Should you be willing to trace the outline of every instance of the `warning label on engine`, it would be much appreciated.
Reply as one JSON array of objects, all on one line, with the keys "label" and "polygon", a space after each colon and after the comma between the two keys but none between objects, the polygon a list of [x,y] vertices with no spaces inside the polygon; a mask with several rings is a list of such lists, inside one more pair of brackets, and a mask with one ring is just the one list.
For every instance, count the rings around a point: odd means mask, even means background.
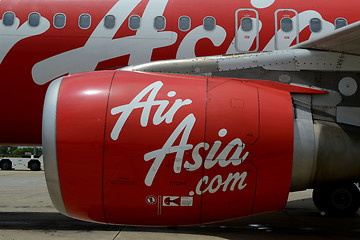
[{"label": "warning label on engine", "polygon": [[180,206],[180,197],[174,196],[163,196],[163,206]]},{"label": "warning label on engine", "polygon": [[193,206],[193,197],[188,197],[170,196],[163,196],[163,206]]},{"label": "warning label on engine", "polygon": [[193,197],[181,197],[181,206],[193,206]]}]

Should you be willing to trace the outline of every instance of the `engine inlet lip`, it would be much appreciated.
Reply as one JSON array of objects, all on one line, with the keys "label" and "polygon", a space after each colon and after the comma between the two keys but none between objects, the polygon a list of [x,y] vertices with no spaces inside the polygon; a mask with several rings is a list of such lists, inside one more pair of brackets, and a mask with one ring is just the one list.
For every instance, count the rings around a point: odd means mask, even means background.
[{"label": "engine inlet lip", "polygon": [[63,77],[62,77],[55,80],[50,84],[46,93],[44,104],[43,113],[42,132],[42,136],[43,156],[44,162],[45,176],[47,184],[48,191],[53,204],[58,211],[65,215],[69,215],[63,200],[59,176],[58,168],[57,155],[56,132],[57,105],[59,92]]}]

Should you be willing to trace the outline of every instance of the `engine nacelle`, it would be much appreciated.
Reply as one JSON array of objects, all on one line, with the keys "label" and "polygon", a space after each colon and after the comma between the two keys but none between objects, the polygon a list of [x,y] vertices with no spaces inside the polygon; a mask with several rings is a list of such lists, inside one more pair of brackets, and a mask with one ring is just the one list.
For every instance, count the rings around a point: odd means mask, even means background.
[{"label": "engine nacelle", "polygon": [[45,170],[49,193],[56,208],[66,215],[83,220],[119,224],[142,225],[188,225],[220,221],[254,214],[282,209],[286,204],[291,180],[293,153],[293,107],[289,92],[243,80],[115,71],[106,71],[80,74],[62,78],[53,82],[49,88],[44,105],[43,139]]}]

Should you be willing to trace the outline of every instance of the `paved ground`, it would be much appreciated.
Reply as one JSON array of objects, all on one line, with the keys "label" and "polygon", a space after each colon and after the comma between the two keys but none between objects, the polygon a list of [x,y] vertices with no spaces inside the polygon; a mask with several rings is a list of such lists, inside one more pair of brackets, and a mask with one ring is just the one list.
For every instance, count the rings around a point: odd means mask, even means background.
[{"label": "paved ground", "polygon": [[82,222],[68,218],[60,214],[54,209],[48,196],[43,172],[17,171],[0,171],[0,240],[30,240],[34,239],[38,240],[45,239],[49,240],[68,239],[85,239],[89,240],[96,239],[112,240],[143,239],[157,240],[164,239],[197,239],[212,240],[227,239],[231,240],[240,239],[278,239],[316,239],[360,239],[360,215],[350,218],[331,218],[327,216],[322,216],[315,208],[310,197],[312,191],[307,191],[290,195],[286,209],[279,212],[249,217],[224,223],[193,227],[163,228],[155,228],[120,226],[112,226]]}]

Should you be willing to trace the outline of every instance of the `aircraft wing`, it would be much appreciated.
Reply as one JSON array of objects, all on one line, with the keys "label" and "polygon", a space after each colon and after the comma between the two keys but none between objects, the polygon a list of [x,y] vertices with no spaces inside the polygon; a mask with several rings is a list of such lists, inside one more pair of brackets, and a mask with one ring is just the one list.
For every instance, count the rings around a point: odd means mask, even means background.
[{"label": "aircraft wing", "polygon": [[306,41],[293,47],[294,48],[301,48],[306,49],[328,51],[337,52],[355,55],[360,55],[360,21],[349,25],[336,30],[333,32],[324,36]]}]

